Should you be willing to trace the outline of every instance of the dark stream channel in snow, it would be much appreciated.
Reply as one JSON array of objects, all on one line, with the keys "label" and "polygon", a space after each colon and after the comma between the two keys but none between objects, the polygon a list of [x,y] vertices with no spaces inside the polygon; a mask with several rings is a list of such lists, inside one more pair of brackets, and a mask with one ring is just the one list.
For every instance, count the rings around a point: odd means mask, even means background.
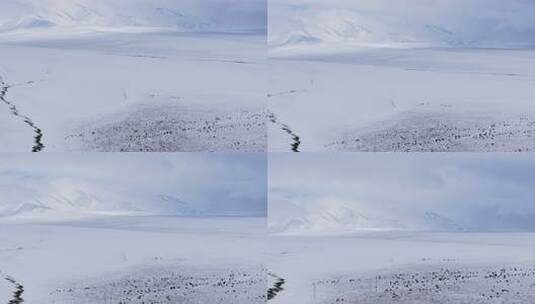
[{"label": "dark stream channel in snow", "polygon": [[43,133],[41,129],[35,125],[35,123],[27,116],[21,115],[19,111],[15,105],[11,102],[6,99],[7,93],[11,86],[5,83],[0,76],[0,100],[9,107],[11,114],[23,120],[25,124],[32,128],[35,134],[34,137],[34,144],[32,148],[32,152],[39,152],[43,150],[45,146],[42,141],[43,137]]},{"label": "dark stream channel in snow", "polygon": [[24,286],[20,284],[13,278],[9,276],[5,276],[5,280],[12,284],[14,287],[13,295],[11,300],[9,300],[8,304],[19,304],[24,303],[24,298],[23,300],[22,295],[24,292]]},{"label": "dark stream channel in snow", "polygon": [[285,279],[271,273],[267,274],[275,279],[275,281],[272,287],[268,289],[267,295],[267,299],[270,300],[274,299],[277,295],[278,294],[284,290],[283,286],[285,283]]},{"label": "dark stream channel in snow", "polygon": [[295,134],[289,126],[278,121],[276,117],[273,113],[269,113],[268,117],[271,122],[277,125],[292,138],[293,143],[291,145],[291,150],[294,152],[301,152],[299,151],[299,147],[301,144],[301,138],[296,134]]}]

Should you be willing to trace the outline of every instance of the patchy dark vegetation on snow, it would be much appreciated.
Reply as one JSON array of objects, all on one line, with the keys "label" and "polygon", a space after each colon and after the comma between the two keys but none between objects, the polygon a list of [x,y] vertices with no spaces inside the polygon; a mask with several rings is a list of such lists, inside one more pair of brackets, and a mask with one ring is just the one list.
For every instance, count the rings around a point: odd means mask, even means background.
[{"label": "patchy dark vegetation on snow", "polygon": [[447,112],[443,113],[435,112],[418,112],[403,113],[394,119],[374,124],[368,127],[347,132],[327,145],[327,149],[341,151],[384,152],[457,152],[467,151],[496,152],[520,152],[535,151],[535,115],[519,115],[515,117],[510,116],[499,118],[470,116],[466,114]]},{"label": "patchy dark vegetation on snow", "polygon": [[246,269],[231,269],[218,271],[197,269],[169,269],[142,271],[109,280],[103,279],[92,282],[80,282],[55,290],[52,294],[53,303],[117,303],[121,304],[164,303],[204,304],[208,303],[219,304],[258,304],[266,302],[266,270],[262,267]]},{"label": "patchy dark vegetation on snow", "polygon": [[266,113],[261,109],[254,110],[248,109],[229,110],[204,108],[199,109],[182,106],[161,106],[157,107],[144,107],[119,118],[108,119],[84,126],[75,134],[67,136],[67,142],[72,150],[112,152],[172,152],[223,151],[262,152],[267,150],[267,138]]},{"label": "patchy dark vegetation on snow", "polygon": [[317,303],[328,304],[341,303],[378,304],[397,303],[402,304],[421,303],[498,304],[510,304],[535,303],[535,265],[527,266],[488,267],[470,268],[458,266],[443,266],[410,269],[389,273],[379,274],[371,277],[347,276],[314,282],[313,286]]}]

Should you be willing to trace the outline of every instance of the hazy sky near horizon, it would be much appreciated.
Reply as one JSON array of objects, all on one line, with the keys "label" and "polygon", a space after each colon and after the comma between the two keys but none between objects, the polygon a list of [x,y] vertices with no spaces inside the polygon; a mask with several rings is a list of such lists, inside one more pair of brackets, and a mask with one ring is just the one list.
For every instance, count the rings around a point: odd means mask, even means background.
[{"label": "hazy sky near horizon", "polygon": [[535,230],[535,156],[528,154],[482,154],[436,153],[432,154],[348,153],[318,153],[297,155],[283,154],[275,154],[270,158],[269,173],[269,181],[270,215],[273,207],[274,214],[285,214],[284,208],[307,208],[315,204],[326,206],[325,201],[329,200],[357,206],[365,213],[370,212],[390,220],[411,218],[415,219],[428,211],[439,214],[469,229],[486,230]]},{"label": "hazy sky near horizon", "polygon": [[118,27],[125,26],[136,26],[175,27],[179,25],[194,28],[210,25],[211,31],[224,30],[229,27],[235,30],[254,31],[267,31],[267,0],[261,0],[9,0],[4,2],[0,11],[0,29],[5,25],[8,29],[12,26],[33,29],[44,25],[93,26]]},{"label": "hazy sky near horizon", "polygon": [[0,157],[0,188],[8,191],[0,191],[0,201],[16,198],[17,194],[24,195],[23,191],[29,191],[39,187],[40,194],[56,181],[69,181],[81,188],[89,184],[91,189],[101,189],[111,193],[112,191],[133,199],[158,195],[167,195],[176,197],[195,206],[201,206],[214,214],[237,214],[262,216],[266,214],[266,156],[261,154],[234,153],[84,153],[18,154],[3,153]]},{"label": "hazy sky near horizon", "polygon": [[[514,43],[531,44],[535,43],[535,1],[529,0],[416,0],[361,0],[357,1],[347,0],[269,0],[269,34],[273,39],[295,32],[305,35],[313,35],[322,27],[326,34],[343,37],[345,33],[354,33],[362,26],[371,36],[386,35],[400,36],[409,39],[423,40],[428,39],[460,39],[466,43]],[[429,30],[437,32],[432,34]]]},{"label": "hazy sky near horizon", "polygon": [[[320,8],[323,9],[348,9],[365,12],[388,12],[410,16],[435,15],[450,16],[455,15],[459,17],[479,14],[481,18],[498,17],[518,19],[519,24],[529,22],[531,17],[535,16],[535,11],[529,9],[535,7],[535,3],[530,0],[512,0],[508,1],[496,0],[399,0],[395,1],[383,0],[361,0],[357,1],[349,0],[332,0],[328,1],[320,0],[270,0],[268,4],[270,8],[275,8],[281,6],[291,7],[297,10]],[[456,20],[460,22],[463,20]]]}]

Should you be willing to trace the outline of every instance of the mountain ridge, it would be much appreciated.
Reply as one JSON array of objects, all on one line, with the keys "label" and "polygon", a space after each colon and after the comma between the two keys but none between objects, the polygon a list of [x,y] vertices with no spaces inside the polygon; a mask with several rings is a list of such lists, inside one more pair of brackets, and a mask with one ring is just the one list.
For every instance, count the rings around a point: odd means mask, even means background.
[{"label": "mountain ridge", "polygon": [[194,217],[206,214],[202,206],[197,206],[184,201],[172,195],[166,194],[150,194],[133,198],[133,196],[94,185],[61,181],[60,183],[45,185],[41,184],[34,188],[26,189],[28,191],[22,191],[18,189],[7,195],[4,194],[0,202],[0,218],[44,218],[56,215],[67,218],[88,215],[161,215]]},{"label": "mountain ridge", "polygon": [[[119,0],[13,0],[0,11],[0,32],[32,31],[37,29],[64,28],[99,28],[118,29],[127,27],[150,28],[160,28],[186,32],[261,32],[266,30],[266,25],[262,23],[262,18],[267,18],[267,13],[262,11],[262,0],[226,0],[218,1],[210,0],[206,1],[180,0],[137,0],[133,1]],[[242,3],[250,2],[246,6]]]},{"label": "mountain ridge", "polygon": [[448,217],[433,211],[416,212],[408,215],[392,212],[386,215],[384,211],[380,213],[372,208],[364,208],[356,203],[348,203],[335,200],[326,200],[321,202],[303,206],[288,201],[280,202],[271,209],[279,209],[278,213],[272,213],[269,218],[269,229],[272,233],[283,234],[321,234],[353,233],[369,231],[435,231],[458,232],[468,230],[463,225]]},{"label": "mountain ridge", "polygon": [[460,47],[468,48],[481,47],[531,47],[535,45],[535,26],[531,21],[535,16],[531,16],[527,13],[530,9],[535,13],[535,3],[521,0],[513,0],[508,2],[472,0],[466,1],[453,1],[437,0],[432,3],[420,0],[394,2],[383,0],[363,0],[356,3],[349,1],[338,1],[336,5],[317,2],[304,3],[297,0],[275,1],[270,8],[270,19],[269,44],[271,48],[284,48],[323,45],[342,45],[388,47]]}]

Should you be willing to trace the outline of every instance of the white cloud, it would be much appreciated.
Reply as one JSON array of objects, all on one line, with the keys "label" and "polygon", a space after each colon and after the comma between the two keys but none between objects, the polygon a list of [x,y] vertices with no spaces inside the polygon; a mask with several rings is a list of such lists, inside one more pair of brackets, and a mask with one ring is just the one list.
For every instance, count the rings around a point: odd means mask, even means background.
[{"label": "white cloud", "polygon": [[346,43],[379,43],[383,44],[408,43],[427,43],[432,45],[465,46],[482,46],[531,45],[535,44],[535,2],[528,0],[401,0],[397,1],[379,0],[361,0],[357,1],[345,0],[322,1],[312,0],[272,0],[270,4],[270,41],[275,45],[286,42],[299,36],[299,40]]},{"label": "white cloud", "polygon": [[69,153],[33,155],[27,154],[5,154],[0,157],[0,187],[5,191],[0,191],[0,209],[9,205],[11,209],[19,207],[21,203],[49,197],[47,202],[54,201],[59,197],[70,202],[76,201],[82,204],[88,204],[91,200],[97,209],[102,210],[108,208],[112,211],[123,209],[142,209],[150,212],[151,207],[158,209],[158,213],[180,209],[175,205],[156,199],[162,196],[170,196],[185,202],[190,207],[212,215],[264,215],[266,211],[266,179],[265,156],[258,154],[211,154],[179,153],[171,154],[159,153],[149,154],[106,153],[84,154]]},{"label": "white cloud", "polygon": [[266,31],[267,5],[265,0],[9,0],[7,4],[3,3],[0,12],[0,30],[32,29],[52,26],[85,27],[126,27],[131,26],[171,28],[186,31]]},{"label": "white cloud", "polygon": [[[535,229],[535,159],[529,155],[489,154],[382,154],[378,153],[326,154],[308,155],[274,155],[270,162],[270,214],[285,214],[286,205],[297,218],[296,208],[305,214],[317,204],[323,206],[326,199],[343,203],[333,207],[347,206],[355,212],[370,216],[370,223],[365,224],[378,228],[398,223],[399,228],[445,229],[447,227],[433,227],[426,216],[430,214],[441,216],[441,226],[448,220],[462,228],[483,230]],[[288,222],[287,218],[270,216],[270,222],[280,225],[280,221]],[[330,208],[322,208],[315,213],[328,213]]]}]

